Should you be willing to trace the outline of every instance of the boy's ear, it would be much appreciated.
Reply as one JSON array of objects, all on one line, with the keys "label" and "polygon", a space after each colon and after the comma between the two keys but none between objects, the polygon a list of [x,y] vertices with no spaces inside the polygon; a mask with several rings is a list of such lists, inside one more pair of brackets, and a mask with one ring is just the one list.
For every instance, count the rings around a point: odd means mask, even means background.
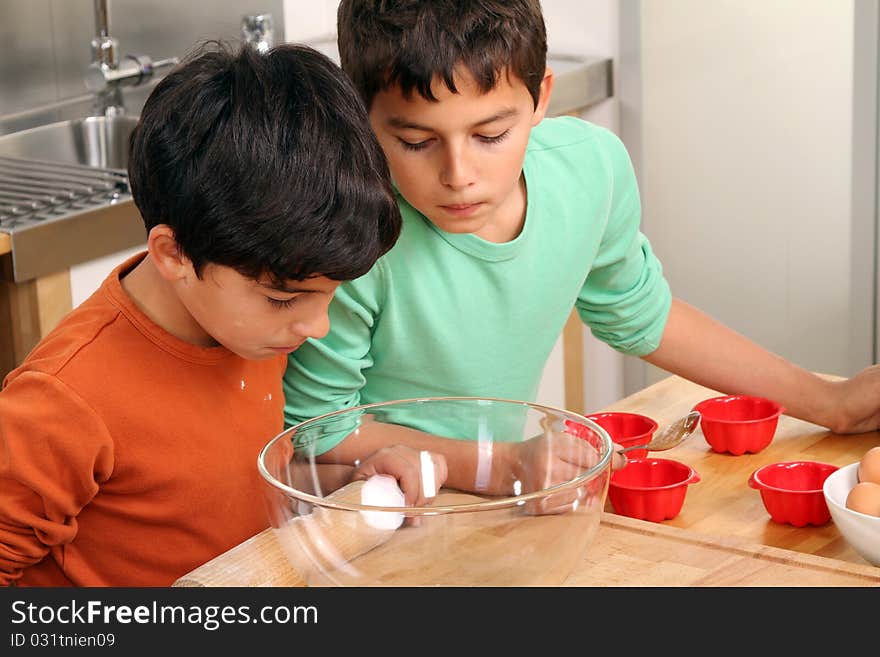
[{"label": "boy's ear", "polygon": [[543,78],[540,85],[539,101],[533,114],[532,125],[534,128],[545,116],[551,95],[554,82],[554,75],[551,68],[547,67]]},{"label": "boy's ear", "polygon": [[178,280],[187,276],[192,269],[189,259],[181,253],[172,228],[165,224],[160,224],[153,227],[148,234],[147,249],[149,254],[161,276],[168,281]]}]

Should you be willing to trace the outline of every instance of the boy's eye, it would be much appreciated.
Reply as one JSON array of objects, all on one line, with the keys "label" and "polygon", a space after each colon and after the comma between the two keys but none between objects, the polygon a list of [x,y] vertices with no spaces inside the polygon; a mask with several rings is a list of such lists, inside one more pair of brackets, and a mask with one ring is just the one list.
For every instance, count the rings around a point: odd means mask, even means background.
[{"label": "boy's eye", "polygon": [[428,146],[431,140],[427,139],[419,142],[410,142],[403,139],[399,138],[399,140],[404,149],[414,151],[418,151],[422,150]]},{"label": "boy's eye", "polygon": [[270,297],[266,297],[267,300],[273,307],[281,309],[287,308],[293,305],[297,298],[298,297],[293,297],[286,299],[278,299]]},{"label": "boy's eye", "polygon": [[478,135],[478,137],[482,142],[490,144],[496,144],[501,142],[505,139],[510,135],[510,128],[498,134],[493,136],[483,135]]}]

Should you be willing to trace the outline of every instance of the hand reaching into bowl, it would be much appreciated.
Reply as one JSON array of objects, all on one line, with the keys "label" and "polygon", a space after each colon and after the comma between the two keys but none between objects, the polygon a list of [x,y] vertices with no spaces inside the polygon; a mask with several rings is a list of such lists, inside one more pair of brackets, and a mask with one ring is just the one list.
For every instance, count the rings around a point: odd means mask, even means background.
[{"label": "hand reaching into bowl", "polygon": [[[540,490],[572,480],[599,462],[600,454],[588,439],[573,435],[555,423],[542,423],[544,432],[524,442],[511,444],[511,463],[516,464],[508,468],[521,489],[512,491],[518,494]],[[587,491],[580,487],[565,490],[538,500],[529,500],[524,506],[524,511],[533,515],[566,513],[587,496]],[[622,468],[626,463],[626,457],[616,451],[620,446],[615,444],[612,456],[611,470]]]},{"label": "hand reaching into bowl", "polygon": [[378,449],[357,465],[352,476],[352,481],[366,480],[378,474],[390,475],[395,478],[404,495],[405,506],[421,506],[430,502],[447,479],[448,471],[446,460],[442,454],[416,449],[406,445],[396,444]]},{"label": "hand reaching into bowl", "polygon": [[[357,479],[366,479],[375,474],[387,474],[395,477],[405,490],[407,507],[434,498],[424,493],[425,473],[432,472],[422,464],[423,454],[431,454],[435,470],[434,494],[444,484],[451,490],[495,497],[504,497],[539,491],[545,487],[562,484],[583,473],[598,463],[607,446],[598,434],[585,427],[583,435],[573,435],[559,416],[542,411],[543,415],[538,419],[543,433],[525,440],[506,439],[507,435],[499,432],[497,439],[481,440],[476,436],[460,439],[443,437],[393,422],[366,420],[367,414],[349,437],[318,457],[323,464],[353,464],[359,469]],[[529,500],[523,505],[526,512],[536,514],[562,513],[571,509],[576,501],[593,493],[569,487],[540,501]],[[610,470],[622,468],[626,463],[626,456],[618,453],[619,445],[611,442]],[[326,486],[329,491],[353,480],[350,474],[336,486]]]}]

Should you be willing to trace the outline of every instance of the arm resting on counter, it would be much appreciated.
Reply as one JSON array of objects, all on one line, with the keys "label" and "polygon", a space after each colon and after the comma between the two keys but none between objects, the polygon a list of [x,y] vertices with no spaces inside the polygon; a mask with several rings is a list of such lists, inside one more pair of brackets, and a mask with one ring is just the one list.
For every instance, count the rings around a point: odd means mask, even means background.
[{"label": "arm resting on counter", "polygon": [[830,381],[806,370],[769,351],[679,299],[674,299],[659,348],[643,358],[647,362],[704,386],[729,394],[746,394],[773,399],[784,406],[787,414],[828,428],[837,433],[857,433],[876,430],[880,425],[880,366],[876,365],[866,368],[850,379]]}]

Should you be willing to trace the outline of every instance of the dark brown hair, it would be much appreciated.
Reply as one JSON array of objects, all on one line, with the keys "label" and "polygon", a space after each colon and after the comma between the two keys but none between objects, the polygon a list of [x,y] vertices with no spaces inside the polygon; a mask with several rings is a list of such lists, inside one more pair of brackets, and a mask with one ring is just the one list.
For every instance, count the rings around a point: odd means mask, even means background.
[{"label": "dark brown hair", "polygon": [[337,16],[338,45],[342,67],[351,78],[369,109],[376,93],[398,85],[406,98],[415,90],[426,100],[437,100],[431,92],[431,84],[435,77],[441,79],[450,91],[455,92],[454,75],[456,66],[464,66],[473,76],[480,89],[485,93],[493,88],[502,74],[515,76],[523,82],[537,105],[546,64],[546,31],[539,0],[341,0]]},{"label": "dark brown hair", "polygon": [[396,242],[402,224],[384,154],[369,125],[368,115],[350,80],[330,58],[304,45],[282,44],[261,55],[254,48],[211,41],[200,45],[156,86],[145,103],[130,143],[129,174],[133,197],[148,230],[159,223],[171,226],[179,247],[199,274],[206,263],[228,266],[253,279],[265,274],[275,281],[301,280],[317,275],[344,281],[363,275]]}]

